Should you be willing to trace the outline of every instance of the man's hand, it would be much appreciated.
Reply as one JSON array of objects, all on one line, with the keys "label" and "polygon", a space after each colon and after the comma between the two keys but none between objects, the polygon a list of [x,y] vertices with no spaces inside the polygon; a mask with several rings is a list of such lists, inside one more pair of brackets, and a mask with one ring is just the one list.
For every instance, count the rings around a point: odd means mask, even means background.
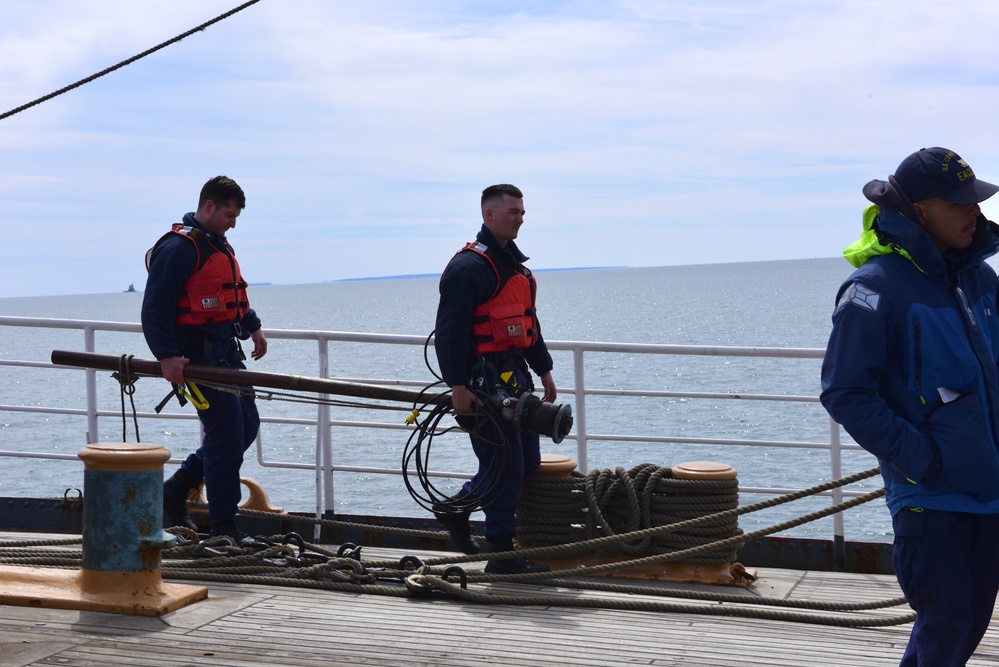
[{"label": "man's hand", "polygon": [[543,402],[554,403],[557,397],[557,389],[550,371],[540,377],[544,389]]},{"label": "man's hand", "polygon": [[454,410],[458,414],[474,414],[476,405],[482,405],[482,401],[465,385],[454,385],[452,388],[451,399]]},{"label": "man's hand", "polygon": [[258,360],[266,354],[268,345],[267,341],[262,329],[259,329],[251,335],[251,338],[254,343],[254,347],[251,353],[251,355],[254,360]]},{"label": "man's hand", "polygon": [[189,359],[185,357],[173,357],[160,360],[162,376],[173,384],[184,384],[183,368],[189,363]]}]

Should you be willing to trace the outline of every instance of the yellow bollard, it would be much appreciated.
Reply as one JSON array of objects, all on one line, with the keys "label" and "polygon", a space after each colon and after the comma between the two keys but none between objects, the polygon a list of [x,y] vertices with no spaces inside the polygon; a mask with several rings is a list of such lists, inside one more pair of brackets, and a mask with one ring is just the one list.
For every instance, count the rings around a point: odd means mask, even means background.
[{"label": "yellow bollard", "polygon": [[541,453],[541,465],[535,474],[548,475],[562,477],[571,477],[572,473],[577,467],[576,461],[565,455],[557,454]]}]

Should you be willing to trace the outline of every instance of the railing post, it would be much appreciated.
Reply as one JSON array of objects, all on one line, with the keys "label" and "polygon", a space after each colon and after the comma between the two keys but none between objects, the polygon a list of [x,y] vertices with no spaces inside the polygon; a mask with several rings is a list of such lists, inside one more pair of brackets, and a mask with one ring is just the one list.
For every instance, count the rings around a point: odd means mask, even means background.
[{"label": "railing post", "polygon": [[[834,567],[837,571],[845,571],[847,564],[847,557],[845,543],[844,518],[843,512],[839,512],[833,515],[834,533],[833,555]],[[838,423],[830,417],[830,437],[831,479],[835,480],[843,477],[842,470],[842,448],[840,427]],[[832,504],[835,505],[843,501],[843,492],[842,487],[837,487],[831,491]]]},{"label": "railing post", "polygon": [[[316,472],[317,496],[317,518],[325,518],[326,509],[335,509],[334,492],[332,442],[329,406],[326,402],[329,394],[321,394],[317,415],[317,445],[316,458],[317,468]],[[318,346],[319,378],[329,378],[329,340],[323,336],[317,339]],[[319,542],[321,527],[317,524],[314,528],[314,539]]]},{"label": "railing post", "polygon": [[584,351],[579,346],[573,349],[575,404],[573,421],[576,432],[576,442],[578,469],[583,474],[588,473],[587,452],[588,446],[586,424],[586,392],[584,362]]},{"label": "railing post", "polygon": [[[96,370],[88,367],[85,371],[85,378],[88,426],[87,431],[87,444],[94,444],[100,441],[97,417],[97,397]],[[85,347],[86,352],[95,352],[95,329],[91,326],[84,327]]]}]

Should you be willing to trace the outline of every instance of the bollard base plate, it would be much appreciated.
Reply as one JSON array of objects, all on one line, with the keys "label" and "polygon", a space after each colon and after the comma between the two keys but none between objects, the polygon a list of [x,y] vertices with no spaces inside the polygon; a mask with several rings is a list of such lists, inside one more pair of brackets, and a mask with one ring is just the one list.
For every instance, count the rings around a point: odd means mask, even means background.
[{"label": "bollard base plate", "polygon": [[[650,565],[626,566],[597,575],[601,577],[677,583],[694,583],[749,588],[757,577],[756,570],[746,568],[739,563],[700,564],[676,562],[668,562]],[[532,558],[532,562],[548,564],[553,572],[590,566],[605,565],[612,563],[626,562],[632,558],[625,556],[592,556],[583,555],[563,558]]]},{"label": "bollard base plate", "polygon": [[9,605],[90,611],[147,616],[161,616],[193,603],[207,598],[207,587],[161,583],[158,571],[154,573],[100,573],[99,578],[106,580],[109,575],[118,579],[115,586],[96,591],[92,585],[93,577],[86,576],[91,572],[0,565],[0,604]]}]

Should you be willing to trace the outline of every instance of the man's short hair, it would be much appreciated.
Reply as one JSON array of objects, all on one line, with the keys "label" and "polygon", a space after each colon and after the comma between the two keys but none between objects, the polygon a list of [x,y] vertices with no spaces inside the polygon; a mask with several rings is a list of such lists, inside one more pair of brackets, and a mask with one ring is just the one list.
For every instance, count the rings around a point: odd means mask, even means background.
[{"label": "man's short hair", "polygon": [[489,186],[483,190],[481,200],[481,207],[484,211],[492,201],[502,198],[505,194],[515,198],[523,199],[523,194],[520,189],[513,185],[509,184],[499,184]]},{"label": "man's short hair", "polygon": [[230,178],[221,175],[209,179],[204,185],[200,193],[198,207],[199,211],[208,200],[212,200],[218,206],[226,206],[231,201],[235,202],[239,209],[245,208],[246,201],[244,192],[236,182]]}]

